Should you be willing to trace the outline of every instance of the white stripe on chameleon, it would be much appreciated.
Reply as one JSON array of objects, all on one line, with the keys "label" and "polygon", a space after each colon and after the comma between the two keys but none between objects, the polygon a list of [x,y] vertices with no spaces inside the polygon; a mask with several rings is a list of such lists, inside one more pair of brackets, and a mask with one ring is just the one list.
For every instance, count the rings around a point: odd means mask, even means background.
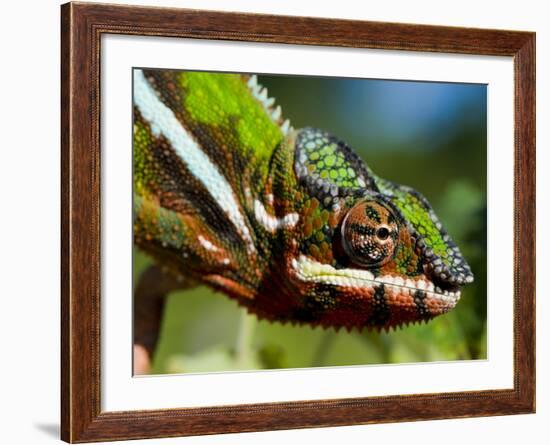
[{"label": "white stripe on chameleon", "polygon": [[416,280],[404,280],[400,277],[386,276],[381,276],[375,277],[370,271],[358,269],[335,269],[330,265],[320,263],[301,254],[298,260],[292,259],[292,266],[299,278],[304,281],[350,287],[361,288],[382,284],[389,286],[394,292],[403,291],[409,291],[410,294],[417,290],[421,290],[425,292],[428,298],[436,299],[449,304],[455,304],[460,298],[460,291],[454,292],[445,291],[436,293],[433,283],[422,279]]},{"label": "white stripe on chameleon", "polygon": [[293,228],[299,220],[299,215],[296,213],[292,213],[288,214],[281,218],[278,218],[268,214],[263,204],[260,201],[256,200],[254,202],[254,208],[256,220],[267,230],[272,233],[273,233],[282,228]]},{"label": "white stripe on chameleon", "polygon": [[142,70],[134,70],[134,101],[144,119],[149,122],[153,135],[158,136],[162,134],[171,144],[178,155],[186,164],[191,172],[205,187],[238,230],[246,242],[248,251],[255,253],[255,249],[252,238],[232,189],[227,181],[177,119],[171,109],[161,102],[157,95],[145,78]]},{"label": "white stripe on chameleon", "polygon": [[198,235],[198,239],[200,243],[206,250],[216,252],[214,251],[219,251],[220,249],[210,241],[201,235]]}]

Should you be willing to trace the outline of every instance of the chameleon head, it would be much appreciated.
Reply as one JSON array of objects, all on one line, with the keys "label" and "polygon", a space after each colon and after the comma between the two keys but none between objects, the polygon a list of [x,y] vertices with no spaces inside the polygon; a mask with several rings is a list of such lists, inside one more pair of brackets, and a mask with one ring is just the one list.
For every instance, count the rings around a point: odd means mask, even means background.
[{"label": "chameleon head", "polygon": [[[354,170],[354,177],[363,178],[364,187],[348,190],[324,208],[332,214],[328,221],[335,221],[332,231],[324,230],[325,238],[319,237],[325,244],[328,240],[332,248],[326,255],[316,253],[327,249],[310,248],[317,238],[314,234],[307,241],[309,247],[292,260],[292,268],[305,290],[305,304],[310,322],[331,326],[388,328],[411,322],[424,321],[452,310],[460,299],[462,286],[473,281],[473,274],[460,252],[443,227],[426,199],[413,189],[376,177],[364,164],[350,165]],[[325,186],[317,180],[304,183],[317,186],[317,195],[321,203],[328,203],[319,192]]]},{"label": "chameleon head", "polygon": [[406,323],[427,320],[451,310],[460,299],[462,285],[473,280],[471,272],[454,245],[450,245],[444,256],[435,254],[432,249],[426,247],[426,241],[411,224],[404,219],[398,207],[384,196],[371,196],[356,203],[343,216],[333,239],[334,262],[330,264],[321,262],[306,255],[301,255],[293,261],[293,267],[299,279],[308,284],[308,303],[311,312],[316,313],[320,324],[384,328],[396,326]]}]

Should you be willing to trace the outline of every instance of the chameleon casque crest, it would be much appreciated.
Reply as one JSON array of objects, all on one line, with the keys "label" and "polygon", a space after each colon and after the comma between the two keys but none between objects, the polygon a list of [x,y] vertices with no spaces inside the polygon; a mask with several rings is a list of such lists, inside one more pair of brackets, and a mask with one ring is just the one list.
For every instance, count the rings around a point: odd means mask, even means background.
[{"label": "chameleon casque crest", "polygon": [[333,135],[315,128],[294,129],[254,76],[162,70],[135,69],[134,74],[134,241],[184,286],[200,282],[228,295],[260,318],[282,322],[305,323],[315,326],[380,329],[430,319],[451,310],[458,302],[462,286],[473,281],[472,271],[426,200],[419,192],[376,176],[347,144]]}]

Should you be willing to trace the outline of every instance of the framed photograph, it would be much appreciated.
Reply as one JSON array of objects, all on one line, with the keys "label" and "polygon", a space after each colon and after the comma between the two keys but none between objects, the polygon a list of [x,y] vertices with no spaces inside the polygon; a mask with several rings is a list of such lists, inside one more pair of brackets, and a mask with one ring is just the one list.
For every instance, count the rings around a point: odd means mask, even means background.
[{"label": "framed photograph", "polygon": [[535,33],[114,5],[69,3],[62,6],[62,385],[62,439],[70,443],[527,413],[535,411]]}]

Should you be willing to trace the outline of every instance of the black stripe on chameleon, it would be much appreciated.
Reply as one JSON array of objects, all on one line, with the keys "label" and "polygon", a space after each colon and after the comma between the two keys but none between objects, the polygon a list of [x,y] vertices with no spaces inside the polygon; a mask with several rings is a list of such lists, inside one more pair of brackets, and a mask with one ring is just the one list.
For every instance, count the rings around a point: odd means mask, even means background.
[{"label": "black stripe on chameleon", "polygon": [[420,290],[416,290],[413,296],[413,297],[416,307],[418,314],[423,318],[430,315],[429,309],[427,307],[425,303],[426,294],[424,291]]},{"label": "black stripe on chameleon", "polygon": [[160,101],[162,102],[176,114],[180,113],[185,110],[183,109],[185,91],[179,86],[179,82],[177,78],[180,72],[173,70],[154,70],[144,69],[143,73],[149,84],[152,87]]},{"label": "black stripe on chameleon", "polygon": [[367,216],[368,217],[374,221],[380,224],[381,223],[381,219],[379,214],[377,210],[373,207],[369,205],[365,207],[365,213]]},{"label": "black stripe on chameleon", "polygon": [[292,319],[304,322],[316,322],[324,318],[325,313],[333,307],[336,301],[337,291],[332,286],[324,284],[317,284],[304,301],[304,305],[293,312]]},{"label": "black stripe on chameleon", "polygon": [[350,227],[353,231],[361,235],[374,236],[375,232],[374,228],[364,225],[356,223],[351,223]]},{"label": "black stripe on chameleon", "polygon": [[384,326],[388,321],[391,315],[391,311],[389,306],[387,302],[385,288],[384,283],[375,288],[373,299],[374,308],[370,319],[367,324],[373,326]]}]

